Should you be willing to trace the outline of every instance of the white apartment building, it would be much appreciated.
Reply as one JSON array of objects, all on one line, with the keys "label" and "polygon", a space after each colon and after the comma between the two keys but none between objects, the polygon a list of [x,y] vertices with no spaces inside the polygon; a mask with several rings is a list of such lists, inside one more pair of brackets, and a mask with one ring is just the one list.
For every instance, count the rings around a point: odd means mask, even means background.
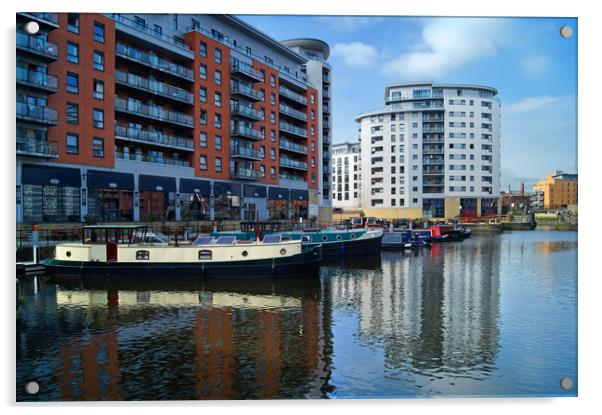
[{"label": "white apartment building", "polygon": [[318,150],[320,154],[318,158],[319,171],[323,171],[319,183],[320,194],[322,198],[319,202],[321,211],[319,216],[322,220],[330,221],[331,215],[330,184],[331,180],[330,173],[330,148],[332,129],[332,95],[331,84],[332,80],[331,67],[327,61],[330,53],[328,44],[318,39],[304,38],[298,38],[280,42],[307,59],[301,71],[305,73],[310,84],[317,89],[319,98],[318,109],[319,114],[315,115],[320,119],[322,127],[318,139]]},{"label": "white apartment building", "polygon": [[361,147],[359,141],[337,143],[332,145],[332,201],[334,208],[359,208],[361,200]]},{"label": "white apartment building", "polygon": [[385,217],[424,217],[445,218],[497,214],[500,188],[500,103],[497,97],[497,90],[491,87],[457,84],[436,84],[432,82],[390,84],[385,89],[385,108],[360,114],[356,119],[360,124],[362,179],[361,208],[370,210],[370,215]]}]

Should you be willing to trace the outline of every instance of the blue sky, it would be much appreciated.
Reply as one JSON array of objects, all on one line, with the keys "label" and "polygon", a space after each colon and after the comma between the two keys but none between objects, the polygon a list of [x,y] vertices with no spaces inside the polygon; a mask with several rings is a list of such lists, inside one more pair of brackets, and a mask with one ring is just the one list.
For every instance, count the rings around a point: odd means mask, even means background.
[{"label": "blue sky", "polygon": [[[502,105],[502,189],[507,189],[509,182],[515,190],[523,179],[529,191],[533,183],[554,170],[577,172],[576,98],[577,92],[577,20],[568,18],[475,18],[307,16],[239,16],[249,23],[278,40],[299,37],[312,37],[326,41],[331,47],[330,62],[333,68],[333,137],[335,142],[357,138],[357,125],[353,118],[363,111],[384,107],[384,88],[387,83],[421,81],[480,84],[497,88]],[[572,38],[566,39],[559,36],[559,28],[566,24],[575,30]]]}]

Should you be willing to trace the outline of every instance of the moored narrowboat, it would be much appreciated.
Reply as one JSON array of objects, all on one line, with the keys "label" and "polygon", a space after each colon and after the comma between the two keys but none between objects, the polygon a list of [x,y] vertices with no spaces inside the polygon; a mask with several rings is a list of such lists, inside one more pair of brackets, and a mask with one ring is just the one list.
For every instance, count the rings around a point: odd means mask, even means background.
[{"label": "moored narrowboat", "polygon": [[411,230],[407,230],[405,231],[400,231],[386,232],[383,237],[382,242],[382,249],[393,250],[407,249],[424,248],[430,247],[429,239],[422,238]]},{"label": "moored narrowboat", "polygon": [[145,244],[147,231],[145,224],[133,226],[83,226],[82,242],[61,244],[56,247],[55,258],[44,261],[44,265],[51,273],[59,275],[86,278],[169,276],[173,275],[197,278],[315,277],[319,276],[321,256],[320,246],[305,246],[300,239],[296,240],[273,236],[262,241],[239,241],[236,237],[230,236],[218,237],[199,237],[190,245],[166,244]]}]

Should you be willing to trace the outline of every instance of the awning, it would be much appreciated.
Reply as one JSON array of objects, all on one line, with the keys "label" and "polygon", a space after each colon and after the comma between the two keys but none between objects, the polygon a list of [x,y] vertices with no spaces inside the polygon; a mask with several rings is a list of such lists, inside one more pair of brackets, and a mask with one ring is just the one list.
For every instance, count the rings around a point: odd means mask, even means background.
[{"label": "awning", "polygon": [[269,199],[274,200],[282,199],[287,200],[289,199],[289,190],[285,188],[273,187],[269,187],[268,193]]},{"label": "awning", "polygon": [[211,190],[210,181],[206,180],[192,179],[180,178],[180,193],[197,193],[208,196],[211,194]]},{"label": "awning", "polygon": [[156,176],[150,175],[139,175],[139,191],[155,191],[172,192],[176,192],[176,183],[175,178],[171,177]]},{"label": "awning", "polygon": [[244,195],[245,197],[266,198],[267,194],[265,186],[257,185],[251,185],[245,184],[244,187]]},{"label": "awning", "polygon": [[241,184],[236,183],[222,182],[214,182],[214,193],[215,197],[226,195],[229,196],[241,196],[242,192],[241,191]]},{"label": "awning", "polygon": [[81,187],[81,176],[80,169],[56,167],[37,165],[32,165],[24,164],[22,170],[22,184],[39,185],[57,185],[73,187]]},{"label": "awning", "polygon": [[309,197],[309,193],[307,190],[291,189],[291,200],[300,200],[307,201]]},{"label": "awning", "polygon": [[123,173],[119,173],[107,171],[88,170],[87,175],[87,187],[91,189],[120,189],[134,191],[134,178],[133,174]]}]

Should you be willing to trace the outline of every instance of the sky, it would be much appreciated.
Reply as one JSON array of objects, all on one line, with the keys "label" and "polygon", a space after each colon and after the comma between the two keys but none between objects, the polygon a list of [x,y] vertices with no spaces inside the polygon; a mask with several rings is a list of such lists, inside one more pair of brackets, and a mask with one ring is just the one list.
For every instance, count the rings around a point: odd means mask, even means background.
[{"label": "sky", "polygon": [[[486,85],[497,88],[502,106],[501,125],[501,188],[507,190],[509,183],[515,191],[523,180],[528,191],[536,181],[555,171],[577,172],[577,20],[572,18],[467,18],[376,16],[284,16],[247,15],[239,17],[277,40],[302,37],[317,38],[329,43],[331,52],[329,62],[332,67],[333,142],[355,140],[358,136],[358,126],[354,119],[361,112],[384,107],[384,88],[388,83],[427,81]],[[561,38],[559,29],[563,26],[573,27],[572,38]]]}]

